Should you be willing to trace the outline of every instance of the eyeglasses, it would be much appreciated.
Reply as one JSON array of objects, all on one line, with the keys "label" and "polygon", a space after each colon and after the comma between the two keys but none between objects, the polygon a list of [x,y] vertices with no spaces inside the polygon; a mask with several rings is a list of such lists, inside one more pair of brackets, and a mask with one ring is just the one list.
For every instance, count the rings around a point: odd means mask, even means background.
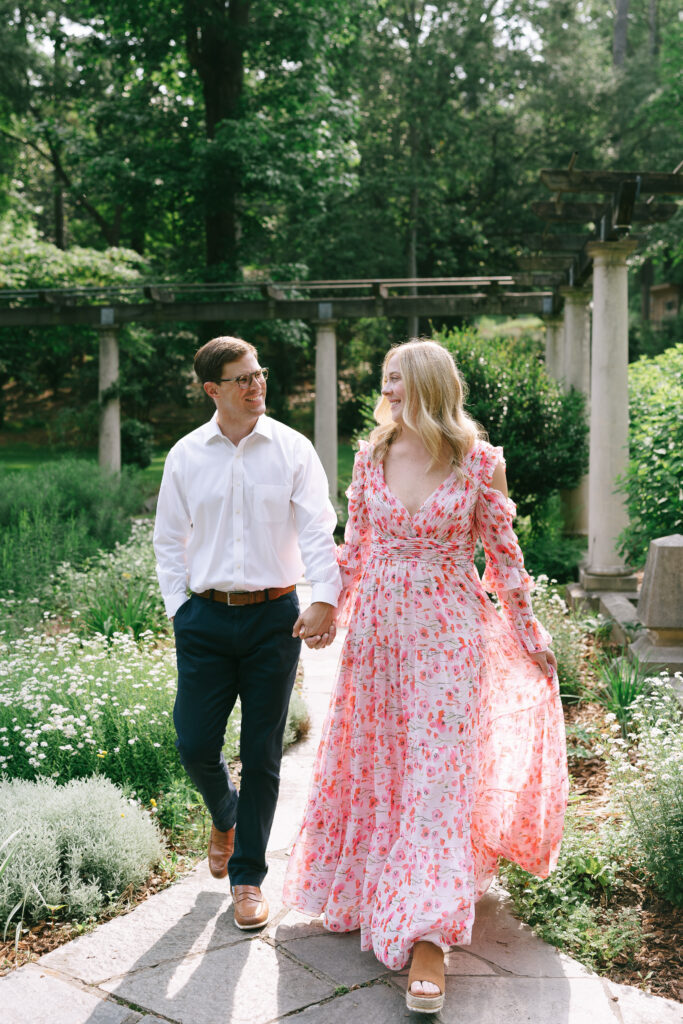
[{"label": "eyeglasses", "polygon": [[241,390],[245,390],[252,386],[254,382],[260,384],[268,379],[268,375],[269,371],[267,367],[263,367],[258,370],[248,374],[241,375],[231,378],[221,378],[216,381],[217,383],[230,382],[236,382],[238,386]]}]

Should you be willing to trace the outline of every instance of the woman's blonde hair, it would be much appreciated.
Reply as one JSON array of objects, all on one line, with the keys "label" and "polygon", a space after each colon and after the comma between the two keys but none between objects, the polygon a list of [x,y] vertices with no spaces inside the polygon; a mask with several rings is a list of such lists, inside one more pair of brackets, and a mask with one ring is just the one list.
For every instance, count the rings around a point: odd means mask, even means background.
[{"label": "woman's blonde hair", "polygon": [[[431,456],[433,465],[442,460],[444,441],[452,451],[451,465],[458,468],[476,440],[485,436],[485,431],[464,411],[464,401],[467,393],[465,384],[450,353],[438,343],[425,339],[411,341],[391,348],[385,357],[382,369],[382,383],[384,383],[388,362],[394,355],[398,357],[405,396],[402,418],[406,426],[418,434]],[[374,417],[378,424],[370,435],[374,462],[383,460],[390,445],[400,431],[400,426],[392,420],[390,402],[382,394],[374,409]]]}]

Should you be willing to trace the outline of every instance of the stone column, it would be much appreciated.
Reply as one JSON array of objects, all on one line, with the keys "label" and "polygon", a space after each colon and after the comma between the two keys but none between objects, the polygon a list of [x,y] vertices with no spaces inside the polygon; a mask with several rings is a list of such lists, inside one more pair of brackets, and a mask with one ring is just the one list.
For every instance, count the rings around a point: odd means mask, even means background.
[{"label": "stone column", "polygon": [[563,319],[557,316],[542,316],[546,332],[545,345],[545,354],[546,370],[549,376],[556,380],[560,380],[563,373],[563,368],[561,364],[562,356],[562,343]]},{"label": "stone column", "polygon": [[[118,328],[111,323],[98,329],[99,337],[99,379],[98,394],[100,405],[99,440],[99,467],[114,473],[119,473],[121,468],[120,403],[118,391],[119,369]],[[104,314],[110,311],[102,310]]]},{"label": "stone column", "polygon": [[[586,396],[586,416],[590,417],[590,317],[589,306],[591,293],[589,289],[562,287],[560,291],[564,298],[564,323],[562,368],[563,388],[567,393],[572,387]],[[588,535],[588,475],[585,475],[575,489],[562,492],[565,531],[570,534]]]},{"label": "stone column", "polygon": [[337,371],[335,322],[327,320],[318,322],[316,328],[315,416],[314,425],[315,447],[327,476],[330,496],[334,502],[337,497],[337,470],[338,448],[337,423]]},{"label": "stone column", "polygon": [[628,461],[628,304],[627,257],[635,250],[637,243],[629,238],[621,241],[588,243],[587,251],[593,260],[593,310],[591,372],[590,458],[589,473],[589,549],[586,569],[581,571],[581,582],[586,590],[635,590],[635,580],[616,548],[617,537],[628,522],[624,496],[615,492],[617,477],[625,472]]}]

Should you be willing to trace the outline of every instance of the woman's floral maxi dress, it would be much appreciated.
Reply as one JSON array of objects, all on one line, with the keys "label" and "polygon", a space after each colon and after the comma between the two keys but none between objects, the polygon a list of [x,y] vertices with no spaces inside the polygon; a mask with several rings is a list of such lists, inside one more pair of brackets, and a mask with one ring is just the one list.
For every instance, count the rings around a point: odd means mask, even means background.
[{"label": "woman's floral maxi dress", "polygon": [[[361,944],[393,970],[405,966],[414,943],[425,935],[444,946],[469,943],[476,899],[489,887],[500,855],[543,878],[556,863],[568,790],[564,728],[556,677],[549,680],[524,652],[546,650],[551,638],[533,617],[527,593],[532,587],[512,526],[515,506],[489,483],[503,450],[480,440],[465,458],[460,472],[451,473],[412,517],[386,487],[382,463],[373,463],[369,445],[357,454],[349,491],[349,518],[339,558],[344,586],[350,587],[341,620],[350,624],[319,749],[306,812],[288,867],[284,902],[314,917],[323,912],[325,927],[335,931],[361,930]],[[477,537],[482,541],[488,562],[482,582],[472,562]],[[499,595],[503,614],[496,611],[484,589]]]}]

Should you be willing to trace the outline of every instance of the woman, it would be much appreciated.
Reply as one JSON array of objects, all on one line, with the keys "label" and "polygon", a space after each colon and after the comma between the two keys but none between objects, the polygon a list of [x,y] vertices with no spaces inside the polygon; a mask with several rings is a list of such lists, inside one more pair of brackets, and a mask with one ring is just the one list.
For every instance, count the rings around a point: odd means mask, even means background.
[{"label": "woman", "polygon": [[[502,450],[489,445],[463,407],[463,385],[450,353],[432,341],[414,341],[390,350],[384,362],[382,395],[374,412],[378,425],[355,458],[345,542],[337,554],[345,587],[340,622],[349,625],[335,690],[322,737],[304,820],[288,866],[284,901],[309,915],[323,913],[326,928],[339,931],[361,930],[361,943],[390,968],[401,969],[413,953],[406,998],[409,1009],[433,1013],[444,1004],[443,950],[470,942],[475,900],[487,890],[501,855],[544,878],[556,863],[567,793],[564,729],[550,638],[533,616],[528,596],[531,585],[512,526],[515,506],[508,500]],[[472,562],[477,538],[482,541],[488,563],[482,582]],[[485,590],[498,594],[502,615],[493,606]]]}]

